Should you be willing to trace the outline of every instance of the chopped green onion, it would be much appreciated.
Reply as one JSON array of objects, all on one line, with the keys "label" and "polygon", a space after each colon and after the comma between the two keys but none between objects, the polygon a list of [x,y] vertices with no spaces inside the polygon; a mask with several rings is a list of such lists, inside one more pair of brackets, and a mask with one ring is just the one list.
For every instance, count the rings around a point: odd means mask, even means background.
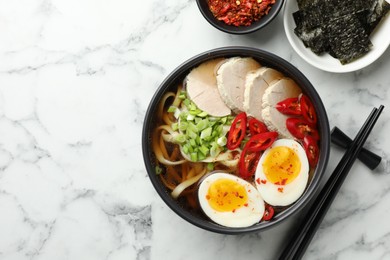
[{"label": "chopped green onion", "polygon": [[190,114],[196,116],[200,113],[200,110],[194,109],[193,109],[189,111]]},{"label": "chopped green onion", "polygon": [[196,138],[196,141],[197,145],[202,145],[202,141],[198,135]]},{"label": "chopped green onion", "polygon": [[175,112],[177,108],[178,107],[172,106],[171,105],[168,109],[168,112],[171,113]]},{"label": "chopped green onion", "polygon": [[172,123],[171,127],[173,131],[177,131],[178,129],[178,123]]},{"label": "chopped green onion", "polygon": [[220,146],[225,146],[227,142],[227,140],[226,136],[223,136],[217,139],[217,144]]},{"label": "chopped green onion", "polygon": [[178,127],[179,130],[184,131],[187,129],[188,125],[188,123],[186,122],[180,122],[180,125]]},{"label": "chopped green onion", "polygon": [[198,160],[200,161],[205,159],[206,157],[203,153],[199,152],[197,155],[198,156]]},{"label": "chopped green onion", "polygon": [[189,152],[189,148],[187,144],[183,146],[183,152],[186,154],[190,153]]},{"label": "chopped green onion", "polygon": [[163,171],[163,170],[160,166],[156,165],[158,166],[155,166],[155,170],[156,174],[157,175],[161,174]]},{"label": "chopped green onion", "polygon": [[183,102],[186,107],[188,108],[190,106],[191,102],[189,99],[185,99]]},{"label": "chopped green onion", "polygon": [[181,91],[180,95],[179,93],[179,98],[183,100],[186,99],[186,92],[185,91]]},{"label": "chopped green onion", "polygon": [[198,154],[196,152],[192,152],[190,155],[191,161],[195,162],[198,161]]},{"label": "chopped green onion", "polygon": [[208,154],[209,150],[205,145],[203,145],[199,147],[200,152],[205,156]]},{"label": "chopped green onion", "polygon": [[186,140],[186,136],[182,134],[177,134],[179,135],[176,135],[174,139],[176,141],[174,142],[180,143],[184,143]]},{"label": "chopped green onion", "polygon": [[211,162],[207,164],[207,169],[210,171],[214,170],[214,163],[211,163]]},{"label": "chopped green onion", "polygon": [[193,123],[195,122],[190,121],[192,122],[188,122],[188,130],[195,132],[198,132],[198,130],[195,124]]},{"label": "chopped green onion", "polygon": [[187,132],[188,136],[192,139],[196,139],[197,135],[196,133],[190,130],[187,130]]},{"label": "chopped green onion", "polygon": [[204,112],[200,112],[197,116],[202,117],[206,117],[208,114],[209,113],[202,111]]},{"label": "chopped green onion", "polygon": [[208,126],[208,120],[206,119],[202,120],[201,120],[197,123],[196,127],[198,131],[202,131],[204,129]]},{"label": "chopped green onion", "polygon": [[177,108],[174,113],[174,117],[177,119],[180,117],[181,113],[180,109],[178,108]]},{"label": "chopped green onion", "polygon": [[201,132],[200,138],[202,139],[206,139],[204,138],[211,136],[212,130],[212,129],[213,128],[209,127],[205,129]]},{"label": "chopped green onion", "polygon": [[193,111],[197,110],[197,108],[195,104],[191,102],[189,108],[189,109]]}]

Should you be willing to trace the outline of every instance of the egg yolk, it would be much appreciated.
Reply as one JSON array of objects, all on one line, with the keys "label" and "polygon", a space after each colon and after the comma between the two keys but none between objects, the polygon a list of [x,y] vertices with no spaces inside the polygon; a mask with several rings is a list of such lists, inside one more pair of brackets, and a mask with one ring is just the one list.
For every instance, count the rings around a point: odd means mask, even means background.
[{"label": "egg yolk", "polygon": [[271,149],[268,154],[263,163],[263,171],[268,181],[279,185],[283,185],[287,184],[291,182],[298,176],[301,169],[301,163],[299,157],[296,152],[292,149],[288,147],[283,146],[279,146]]},{"label": "egg yolk", "polygon": [[233,212],[237,209],[243,206],[247,205],[248,197],[246,190],[244,186],[230,179],[219,179],[212,183],[209,188],[206,197],[210,206],[215,210],[219,212],[229,212],[229,211]]}]

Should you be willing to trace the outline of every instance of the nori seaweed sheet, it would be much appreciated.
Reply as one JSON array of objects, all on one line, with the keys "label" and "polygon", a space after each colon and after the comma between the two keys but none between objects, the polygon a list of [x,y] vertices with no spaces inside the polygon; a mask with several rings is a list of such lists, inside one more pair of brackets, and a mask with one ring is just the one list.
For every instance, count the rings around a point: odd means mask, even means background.
[{"label": "nori seaweed sheet", "polygon": [[299,9],[303,9],[311,5],[313,5],[319,2],[321,0],[297,0],[298,5]]},{"label": "nori seaweed sheet", "polygon": [[371,35],[372,32],[381,20],[384,16],[385,17],[390,10],[390,4],[385,0],[377,0],[379,1],[374,1],[374,3],[367,16],[367,20],[368,26],[367,33]]},{"label": "nori seaweed sheet", "polygon": [[294,13],[293,16],[296,26],[294,32],[302,41],[305,46],[309,48],[315,53],[319,55],[327,51],[332,56],[339,59],[342,64],[348,63],[360,57],[369,51],[372,45],[369,39],[369,36],[381,19],[387,14],[390,9],[390,4],[383,0],[297,0],[300,10]]},{"label": "nori seaweed sheet", "polygon": [[[329,44],[333,54],[339,59],[342,64],[348,63],[362,56],[367,53],[372,45],[367,34],[360,21],[354,14],[350,14],[352,15],[347,15],[340,18],[327,25],[325,30],[328,36]],[[347,24],[350,26],[345,26]]]},{"label": "nori seaweed sheet", "polygon": [[297,36],[302,40],[305,46],[305,47],[309,47],[312,51],[318,55],[322,54],[324,52],[328,51],[330,47],[329,42],[327,36],[324,32],[324,29],[321,27],[317,27],[313,29],[309,30],[305,30],[301,27],[296,27],[294,31]]}]

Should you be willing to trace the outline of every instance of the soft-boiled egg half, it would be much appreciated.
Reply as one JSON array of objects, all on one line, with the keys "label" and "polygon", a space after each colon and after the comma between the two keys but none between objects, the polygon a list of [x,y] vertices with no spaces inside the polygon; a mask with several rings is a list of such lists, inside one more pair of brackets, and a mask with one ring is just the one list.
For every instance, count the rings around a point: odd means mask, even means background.
[{"label": "soft-boiled egg half", "polygon": [[264,202],[259,193],[253,185],[242,179],[234,175],[221,172],[215,172],[206,177],[199,186],[198,195],[200,205],[203,211],[210,219],[219,224],[228,227],[247,227],[259,222],[262,218],[264,213]]},{"label": "soft-boiled egg half", "polygon": [[266,150],[261,157],[257,166],[255,177],[255,181],[257,188],[265,202],[274,206],[286,206],[291,204],[297,200],[303,193],[308,181],[309,166],[307,157],[303,148],[299,143],[291,139],[279,139],[273,143],[273,145]]}]

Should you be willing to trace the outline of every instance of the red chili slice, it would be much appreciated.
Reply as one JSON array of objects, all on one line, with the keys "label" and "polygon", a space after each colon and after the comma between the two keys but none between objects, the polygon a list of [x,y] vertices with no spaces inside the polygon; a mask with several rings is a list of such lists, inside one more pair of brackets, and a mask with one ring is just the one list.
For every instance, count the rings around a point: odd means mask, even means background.
[{"label": "red chili slice", "polygon": [[234,120],[230,128],[228,135],[227,143],[227,147],[229,150],[233,150],[239,147],[241,143],[241,142],[245,136],[246,131],[247,117],[245,112],[241,112],[243,113],[238,114]]},{"label": "red chili slice", "polygon": [[319,157],[319,148],[317,144],[317,140],[310,136],[305,136],[303,139],[303,143],[304,149],[308,158],[309,164],[311,167],[315,167],[317,164]]},{"label": "red chili slice", "polygon": [[313,125],[315,125],[317,122],[317,117],[315,109],[313,105],[309,99],[306,95],[302,95],[301,94],[299,103],[300,103],[302,114],[305,120],[309,123]]},{"label": "red chili slice", "polygon": [[274,215],[274,208],[270,205],[266,204],[265,207],[264,215],[263,216],[262,220],[267,221],[268,221],[272,219]]},{"label": "red chili slice", "polygon": [[266,126],[265,125],[265,124],[254,118],[250,118],[248,122],[248,125],[250,133],[253,136],[257,134],[263,133],[268,131]]},{"label": "red chili slice", "polygon": [[258,152],[263,151],[270,147],[274,142],[278,136],[278,132],[264,132],[266,133],[257,134],[251,137],[247,143],[246,145],[249,152]]},{"label": "red chili slice", "polygon": [[288,98],[276,104],[275,108],[280,112],[283,114],[288,115],[300,115],[302,114],[301,107],[298,97],[294,97],[296,98]]},{"label": "red chili slice", "polygon": [[302,140],[307,134],[316,140],[319,140],[319,134],[317,130],[313,125],[302,119],[298,118],[288,118],[286,121],[286,126],[290,133],[295,137]]},{"label": "red chili slice", "polygon": [[239,168],[239,175],[244,179],[248,179],[253,176],[255,172],[260,158],[261,152],[250,152],[248,149],[248,145],[246,144],[240,156],[240,159],[238,164]]}]

